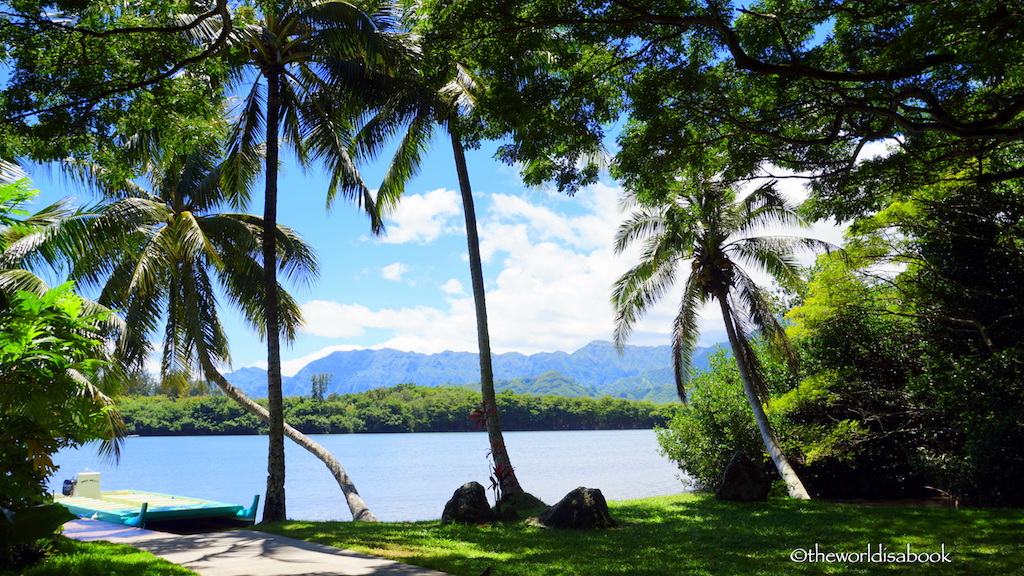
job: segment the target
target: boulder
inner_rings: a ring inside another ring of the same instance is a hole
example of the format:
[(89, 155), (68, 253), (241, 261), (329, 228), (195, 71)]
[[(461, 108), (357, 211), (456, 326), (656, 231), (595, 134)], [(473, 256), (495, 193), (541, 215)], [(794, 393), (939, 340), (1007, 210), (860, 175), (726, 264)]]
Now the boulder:
[(716, 492), (716, 498), (720, 500), (747, 502), (766, 501), (770, 490), (770, 481), (761, 468), (751, 461), (743, 451), (735, 451), (725, 471), (721, 482)]
[(615, 527), (616, 523), (610, 515), (605, 498), (599, 489), (594, 489), (579, 487), (568, 494), (560, 501), (538, 516), (528, 520), (528, 524), (548, 528), (608, 528)]
[(477, 482), (468, 482), (454, 492), (452, 497), (446, 504), (442, 516), (442, 526), (453, 523), (472, 524), (477, 524), (489, 522), (496, 520), (496, 516), (489, 506), (484, 487)]

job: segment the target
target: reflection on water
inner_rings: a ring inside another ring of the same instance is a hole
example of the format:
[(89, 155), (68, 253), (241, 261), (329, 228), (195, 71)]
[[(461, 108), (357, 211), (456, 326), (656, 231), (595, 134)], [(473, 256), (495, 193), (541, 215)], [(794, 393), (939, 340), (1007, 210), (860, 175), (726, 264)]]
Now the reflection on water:
[[(434, 433), (430, 434), (385, 434), (317, 435), (313, 437), (334, 454), (343, 465), (372, 511), (383, 521), (422, 520), (437, 519), (455, 488), (474, 480), (488, 487), (488, 442), (484, 433)], [(54, 460), (62, 469), (51, 480), (51, 490), (59, 491), (63, 480), (86, 468), (102, 472), (103, 490), (127, 488), (191, 496), (234, 503), (248, 503), (252, 496), (265, 491), (267, 438), (259, 436), (194, 436), (190, 437), (128, 437), (119, 466), (103, 462), (92, 447), (61, 452)], [(679, 493), (685, 490), (676, 467), (657, 453), (656, 435), (650, 430), (617, 431), (506, 432), (504, 437), (518, 477), (525, 490), (552, 504), (577, 486), (600, 488), (609, 501)], [(288, 441), (286, 491), (289, 518), (317, 520), (347, 520), (352, 519), (338, 486), (321, 461)]]

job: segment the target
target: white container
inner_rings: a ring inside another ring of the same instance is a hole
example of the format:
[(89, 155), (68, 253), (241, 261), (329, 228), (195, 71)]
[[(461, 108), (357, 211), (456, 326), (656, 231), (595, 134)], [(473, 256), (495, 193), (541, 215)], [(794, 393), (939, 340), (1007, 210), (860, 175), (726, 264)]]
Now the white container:
[(74, 496), (99, 499), (101, 495), (100, 473), (91, 471), (87, 470), (77, 474), (77, 482), (74, 489)]

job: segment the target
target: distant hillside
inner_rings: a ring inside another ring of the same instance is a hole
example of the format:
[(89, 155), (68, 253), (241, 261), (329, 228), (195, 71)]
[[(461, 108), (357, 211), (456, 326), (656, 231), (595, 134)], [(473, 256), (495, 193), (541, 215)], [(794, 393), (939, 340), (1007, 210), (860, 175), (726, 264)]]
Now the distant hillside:
[[(557, 371), (550, 371), (539, 376), (511, 379), (503, 379), (495, 381), (495, 389), (498, 393), (509, 391), (520, 394), (540, 396), (545, 395), (552, 395), (568, 397), (587, 397), (598, 398), (605, 395), (596, 388), (584, 386), (573, 379), (566, 377)], [(452, 385), (456, 387), (475, 391), (479, 391), (479, 382), (472, 382)]]
[[(672, 376), (670, 347), (626, 346), (621, 355), (611, 342), (595, 341), (572, 353), (558, 352), (527, 355), (519, 353), (495, 354), (491, 360), (499, 391), (503, 386), (521, 393), (572, 396), (610, 396), (670, 403), (676, 397)], [(456, 385), (479, 385), (479, 361), (475, 353), (449, 351), (430, 355), (389, 349), (373, 350), (339, 351), (309, 363), (294, 376), (283, 378), (284, 396), (308, 396), (311, 387), (310, 376), (319, 373), (334, 374), (328, 393), (353, 393), (403, 383), (412, 383), (423, 386)], [(267, 397), (266, 370), (248, 367), (225, 375), (228, 380), (254, 398)], [(699, 371), (707, 367), (709, 354), (714, 348), (700, 348), (694, 358), (694, 365)]]
[[(539, 396), (550, 395), (569, 397), (585, 397), (598, 398), (605, 396), (642, 401), (648, 401), (658, 404), (672, 403), (678, 400), (676, 389), (672, 381), (672, 368), (666, 368), (652, 371), (645, 376), (624, 378), (602, 390), (582, 385), (574, 379), (567, 378), (557, 371), (548, 372), (537, 377), (520, 378), (508, 380), (504, 379), (495, 381), (495, 388), (498, 393), (509, 391), (519, 394)], [(474, 391), (479, 389), (479, 382), (454, 385), (458, 387)]]

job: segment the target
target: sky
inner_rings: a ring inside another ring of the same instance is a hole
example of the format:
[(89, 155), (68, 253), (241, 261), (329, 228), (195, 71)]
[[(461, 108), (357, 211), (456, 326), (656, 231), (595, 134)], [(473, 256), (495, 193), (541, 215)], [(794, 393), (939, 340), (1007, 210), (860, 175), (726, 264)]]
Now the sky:
[[(366, 215), (340, 198), (328, 213), (325, 207), (326, 180), (320, 172), (305, 173), (295, 165), (286, 165), (280, 179), (279, 222), (298, 231), (319, 255), (319, 277), (286, 285), (303, 309), (306, 325), (296, 340), (282, 349), (283, 373), (291, 376), (307, 363), (337, 350), (390, 348), (429, 354), (445, 351), (478, 351), (463, 213), (450, 145), (439, 137), (419, 176), (407, 185), (404, 199), (386, 221), (385, 235), (373, 236)], [(525, 187), (515, 168), (493, 159), (496, 144), (467, 152), (479, 226), (492, 350), (496, 353), (574, 351), (595, 340), (612, 340), (613, 311), (609, 301), (612, 283), (636, 261), (636, 252), (616, 256), (613, 249), (614, 234), (626, 215), (620, 210), (621, 189), (608, 177), (570, 197), (553, 189)], [(250, 366), (266, 367), (266, 346), (225, 300), (221, 312), (231, 344), (232, 365), (224, 371)], [(667, 345), (678, 304), (678, 290), (652, 309), (637, 326), (629, 342), (636, 345)], [(85, 203), (90, 195), (55, 178), (38, 175), (35, 182), (44, 193), (40, 202), (71, 195)], [(705, 312), (700, 345), (711, 345), (726, 340), (719, 315), (711, 308)], [(842, 232), (834, 226), (823, 224), (801, 234), (839, 244)], [(364, 180), (372, 187), (382, 178), (384, 162), (363, 169)], [(780, 181), (796, 200), (802, 198), (801, 179)], [(256, 198), (250, 212), (262, 212), (262, 198)]]

